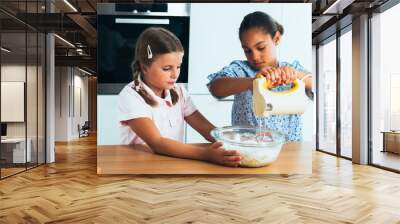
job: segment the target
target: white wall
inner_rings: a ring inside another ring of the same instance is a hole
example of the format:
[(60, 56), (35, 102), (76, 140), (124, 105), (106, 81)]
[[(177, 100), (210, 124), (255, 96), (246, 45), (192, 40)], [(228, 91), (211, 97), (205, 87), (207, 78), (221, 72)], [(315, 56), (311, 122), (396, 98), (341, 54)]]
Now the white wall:
[(74, 81), (73, 83), (74, 89), (72, 98), (74, 99), (73, 106), (74, 104), (73, 113), (72, 112), (73, 117), (71, 126), (72, 128), (72, 133), (73, 138), (77, 138), (79, 134), (77, 128), (78, 124), (83, 125), (85, 121), (88, 121), (88, 77), (86, 76), (81, 76), (84, 74), (79, 71), (75, 69), (74, 72)]
[[(55, 141), (68, 141), (78, 138), (78, 124), (83, 125), (88, 119), (88, 78), (85, 76), (77, 69), (70, 67), (56, 67), (55, 71), (56, 75), (55, 87), (55, 126), (56, 124), (55, 133)], [(82, 113), (79, 112), (81, 108)]]
[(68, 134), (67, 125), (68, 109), (69, 105), (68, 102), (69, 98), (68, 93), (69, 80), (68, 72), (68, 67), (56, 67), (55, 70), (55, 108), (55, 123), (56, 127), (55, 130), (55, 141), (68, 141), (67, 132)]

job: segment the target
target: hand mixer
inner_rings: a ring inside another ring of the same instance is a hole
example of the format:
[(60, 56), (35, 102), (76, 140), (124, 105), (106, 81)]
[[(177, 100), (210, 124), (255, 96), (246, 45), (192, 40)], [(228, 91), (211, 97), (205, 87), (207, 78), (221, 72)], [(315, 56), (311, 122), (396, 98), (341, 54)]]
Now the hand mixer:
[(253, 111), (257, 117), (269, 115), (299, 114), (303, 114), (305, 111), (307, 106), (308, 98), (305, 91), (305, 83), (301, 80), (295, 80), (291, 88), (287, 90), (279, 92), (270, 90), (269, 86), (269, 82), (262, 74), (257, 74), (256, 78), (253, 82)]

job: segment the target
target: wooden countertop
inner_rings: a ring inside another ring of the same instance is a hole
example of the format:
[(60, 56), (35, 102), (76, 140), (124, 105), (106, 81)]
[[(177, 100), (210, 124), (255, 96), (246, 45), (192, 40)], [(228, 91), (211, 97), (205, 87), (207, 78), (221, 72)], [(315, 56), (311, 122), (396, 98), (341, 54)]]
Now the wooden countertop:
[(129, 146), (117, 145), (97, 146), (97, 174), (105, 175), (106, 174), (312, 174), (312, 144), (308, 142), (293, 142), (284, 145), (277, 160), (267, 166), (258, 168), (249, 168), (227, 167), (202, 161), (183, 159), (155, 154), (142, 151), (143, 146), (137, 145)]

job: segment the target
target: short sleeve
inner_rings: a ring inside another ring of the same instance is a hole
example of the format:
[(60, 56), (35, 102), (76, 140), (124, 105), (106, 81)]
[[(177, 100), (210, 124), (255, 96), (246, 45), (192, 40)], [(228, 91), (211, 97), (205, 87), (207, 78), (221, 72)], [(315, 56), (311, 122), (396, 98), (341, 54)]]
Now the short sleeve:
[[(249, 77), (248, 71), (246, 70), (245, 61), (236, 60), (232, 62), (231, 62), (229, 66), (227, 66), (223, 67), (220, 71), (211, 74), (207, 77), (209, 81), (207, 84), (207, 87), (211, 93), (210, 87), (213, 81), (214, 81), (219, 78), (223, 77), (240, 78)], [(213, 95), (216, 99), (221, 99), (225, 97), (218, 97)]]
[(297, 70), (298, 71), (308, 74), (309, 72), (311, 75), (311, 72), (310, 72), (303, 67), (298, 60), (294, 60), (293, 63), (289, 64), (291, 63), (286, 63), (283, 65), (289, 66)]
[(120, 92), (118, 100), (119, 116), (118, 120), (122, 123), (129, 120), (137, 118), (143, 118), (147, 117), (148, 118), (152, 118), (151, 107), (150, 105), (146, 104), (146, 103), (142, 97), (128, 85)]
[(179, 87), (182, 99), (182, 108), (183, 116), (186, 117), (190, 115), (196, 111), (197, 111), (197, 109), (192, 100), (190, 96), (187, 92), (185, 88), (183, 86), (179, 85), (178, 87)]
[(212, 82), (217, 79), (223, 77), (230, 77), (234, 78), (247, 77), (246, 75), (246, 71), (244, 69), (242, 65), (243, 62), (238, 60), (235, 60), (228, 66), (223, 67), (221, 70), (215, 73), (210, 74), (207, 78), (208, 78), (209, 82), (207, 85), (208, 89), (209, 88)]

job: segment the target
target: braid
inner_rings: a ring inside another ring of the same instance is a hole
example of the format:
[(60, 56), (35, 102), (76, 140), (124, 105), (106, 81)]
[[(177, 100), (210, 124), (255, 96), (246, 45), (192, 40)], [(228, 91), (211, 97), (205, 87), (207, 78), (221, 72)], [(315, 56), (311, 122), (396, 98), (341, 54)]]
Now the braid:
[(158, 104), (156, 100), (148, 93), (145, 90), (141, 85), (139, 80), (141, 72), (140, 69), (140, 65), (138, 61), (134, 61), (131, 66), (133, 71), (133, 77), (134, 85), (133, 89), (144, 99), (146, 103), (153, 107), (157, 106)]
[(134, 85), (137, 86), (139, 85), (139, 81), (140, 71), (139, 61), (133, 61), (131, 65), (132, 72), (133, 76)]
[(171, 100), (173, 105), (174, 105), (178, 102), (179, 98), (179, 96), (175, 89), (175, 88), (171, 89), (170, 90)]
[(138, 88), (140, 89), (137, 91), (140, 96), (144, 99), (146, 103), (153, 107), (158, 106), (158, 104), (156, 100), (148, 93), (142, 88)]

